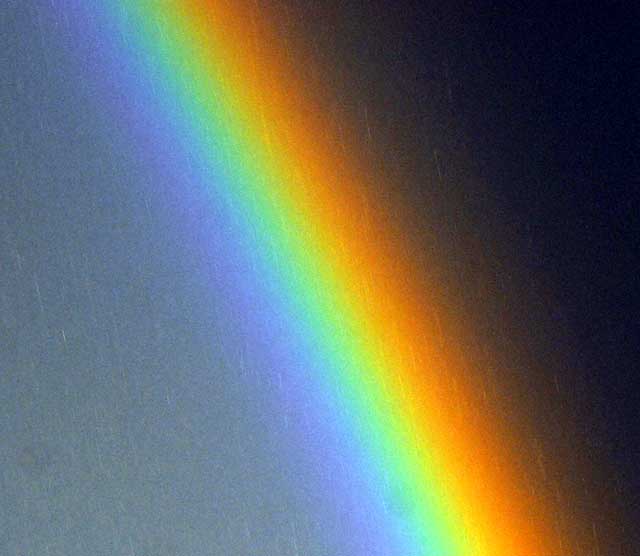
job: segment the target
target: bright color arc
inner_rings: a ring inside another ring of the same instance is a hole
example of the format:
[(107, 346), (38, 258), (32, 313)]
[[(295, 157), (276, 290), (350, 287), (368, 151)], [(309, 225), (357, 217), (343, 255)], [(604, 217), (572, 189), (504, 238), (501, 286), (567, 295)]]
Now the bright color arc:
[[(389, 528), (390, 554), (449, 556), (548, 556), (561, 553), (562, 542), (553, 526), (553, 513), (527, 486), (528, 463), (516, 462), (508, 432), (479, 393), (463, 349), (456, 343), (456, 315), (447, 314), (436, 293), (427, 288), (411, 257), (411, 247), (385, 225), (390, 209), (372, 193), (377, 178), (349, 156), (349, 145), (340, 140), (342, 129), (350, 123), (337, 121), (322, 105), (320, 91), (310, 90), (294, 70), (295, 58), (260, 15), (255, 2), (203, 0), (165, 1), (139, 0), (104, 0), (101, 7), (89, 8), (119, 42), (123, 65), (154, 91), (154, 114), (175, 130), (176, 148), (201, 165), (210, 198), (224, 198), (242, 223), (256, 259), (256, 274), (306, 348), (306, 357), (316, 363), (304, 381), (335, 410), (341, 434), (355, 445), (352, 466), (366, 479), (368, 502), (378, 522)], [(389, 498), (402, 509), (402, 532), (397, 532), (397, 519), (384, 510)]]

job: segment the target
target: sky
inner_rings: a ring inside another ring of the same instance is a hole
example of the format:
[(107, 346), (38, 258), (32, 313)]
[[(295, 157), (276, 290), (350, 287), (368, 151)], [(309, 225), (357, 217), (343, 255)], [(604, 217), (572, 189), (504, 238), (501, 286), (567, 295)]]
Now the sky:
[[(245, 271), (234, 250), (233, 224), (222, 210), (176, 194), (170, 151), (164, 161), (143, 146), (133, 150), (127, 122), (113, 115), (126, 100), (114, 97), (106, 109), (99, 64), (78, 37), (80, 16), (37, 0), (3, 3), (0, 9), (0, 482), (0, 552), (12, 555), (138, 554), (339, 555), (360, 554), (340, 514), (359, 500), (346, 494), (320, 498), (308, 463), (318, 457), (317, 446), (293, 448), (281, 423), (277, 361), (258, 360), (252, 345), (268, 339), (248, 336), (234, 283)], [(491, 352), (496, 363), (492, 383), (503, 414), (534, 438), (574, 517), (594, 532), (601, 555), (632, 555), (640, 542), (634, 523), (640, 504), (638, 341), (639, 333), (637, 144), (638, 112), (634, 92), (631, 15), (616, 5), (599, 9), (472, 2), (283, 2), (257, 8), (301, 61), (299, 81), (317, 87), (337, 116), (351, 122), (348, 144), (361, 164), (387, 178), (371, 193), (391, 207), (385, 224), (399, 237), (410, 238), (413, 256), (477, 344)], [(299, 418), (308, 395), (300, 392), (288, 412)], [(315, 470), (320, 475), (332, 471), (333, 460)]]

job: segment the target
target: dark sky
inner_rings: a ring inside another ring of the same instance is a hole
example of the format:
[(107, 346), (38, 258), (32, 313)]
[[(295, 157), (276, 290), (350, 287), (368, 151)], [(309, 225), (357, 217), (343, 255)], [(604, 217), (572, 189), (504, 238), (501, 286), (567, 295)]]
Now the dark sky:
[[(220, 322), (224, 278), (213, 288), (203, 249), (178, 222), (169, 198), (171, 187), (126, 149), (126, 133), (94, 111), (92, 86), (66, 50), (64, 17), (50, 17), (49, 1), (0, 5), (0, 493), (10, 504), (0, 503), (0, 553), (36, 555), (49, 545), (53, 554), (127, 554), (134, 549), (169, 555), (186, 546), (193, 555), (215, 545), (221, 554), (245, 554), (260, 547), (264, 555), (292, 554), (291, 520), (304, 555), (323, 554), (322, 534), (294, 508), (310, 504), (303, 489), (286, 480), (276, 432), (265, 426), (270, 384), (250, 391), (235, 372), (245, 364), (241, 340), (209, 341), (228, 334), (230, 324)], [(402, 226), (440, 263), (435, 273), (483, 340), (504, 356), (503, 383), (511, 388), (510, 403), (530, 415), (551, 453), (577, 470), (566, 482), (587, 513), (620, 512), (622, 522), (603, 520), (602, 555), (630, 556), (640, 543), (632, 522), (640, 503), (639, 387), (640, 325), (637, 129), (637, 55), (632, 51), (635, 17), (612, 3), (593, 12), (584, 6), (541, 6), (537, 3), (368, 2), (289, 3), (289, 26), (309, 43), (337, 104), (361, 126), (363, 157), (375, 160), (395, 188), (384, 193), (406, 219)], [(375, 139), (367, 143), (364, 108)], [(85, 496), (88, 488), (101, 503), (99, 508)], [(203, 492), (214, 492), (213, 507)], [(124, 515), (117, 500), (129, 504)]]
[(640, 443), (640, 385), (638, 378), (640, 351), (640, 290), (637, 275), (640, 264), (640, 194), (638, 190), (638, 106), (637, 97), (638, 57), (632, 46), (632, 15), (607, 2), (597, 12), (585, 7), (512, 5), (509, 9), (477, 10), (477, 38), (458, 65), (461, 118), (474, 146), (475, 164), (513, 218), (513, 242), (522, 272), (520, 289), (535, 281), (543, 281), (554, 305), (550, 317), (563, 323), (567, 363), (566, 386), (578, 394), (570, 404), (577, 431), (586, 445), (582, 459), (600, 468), (595, 474), (592, 511), (601, 513), (615, 507), (626, 513), (626, 532), (614, 527), (602, 554), (630, 553), (640, 545), (640, 537), (632, 524), (640, 517)]
[(622, 3), (605, 3), (594, 9), (584, 3), (492, 2), (372, 2), (327, 3), (305, 11), (307, 35), (314, 35), (327, 67), (339, 67), (332, 84), (361, 125), (363, 144), (367, 134), (359, 100), (368, 99), (368, 122), (379, 135), (371, 149), (397, 187), (390, 196), (414, 217), (405, 225), (441, 263), (441, 278), (482, 337), (505, 356), (504, 384), (511, 384), (513, 406), (530, 407), (537, 431), (547, 439), (549, 452), (575, 473), (566, 486), (588, 515), (603, 516), (600, 544), (603, 554), (632, 554), (640, 544), (636, 523), (640, 516), (640, 384), (638, 378), (640, 354), (640, 285), (640, 194), (638, 190), (638, 17)]
[[(640, 265), (640, 194), (638, 190), (638, 108), (637, 97), (638, 57), (632, 49), (632, 15), (609, 3), (595, 11), (579, 5), (534, 7), (537, 3), (512, 3), (508, 8), (479, 6), (465, 14), (470, 31), (463, 30), (457, 39), (464, 44), (452, 65), (456, 116), (467, 135), (475, 171), (484, 178), (510, 220), (510, 255), (515, 255), (521, 275), (515, 280), (513, 294), (543, 284), (553, 305), (547, 316), (562, 325), (562, 333), (540, 342), (537, 354), (560, 348), (565, 350), (566, 371), (560, 381), (576, 393), (570, 411), (586, 446), (583, 461), (602, 467), (595, 475), (594, 512), (607, 511), (606, 491), (615, 491), (608, 504), (624, 507), (631, 525), (638, 518), (640, 453), (638, 435), (640, 431), (638, 365), (640, 354), (640, 287), (636, 276)], [(630, 526), (624, 531), (611, 532), (611, 544), (603, 546), (603, 553), (614, 554), (638, 548), (638, 533)], [(525, 326), (520, 341), (539, 335), (535, 327)], [(514, 320), (529, 323), (516, 303), (511, 312)], [(558, 347), (559, 337), (567, 344)]]

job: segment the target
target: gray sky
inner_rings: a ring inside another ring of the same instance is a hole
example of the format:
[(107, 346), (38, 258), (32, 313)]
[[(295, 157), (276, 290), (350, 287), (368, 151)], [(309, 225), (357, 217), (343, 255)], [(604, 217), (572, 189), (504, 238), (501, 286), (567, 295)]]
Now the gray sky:
[(335, 555), (324, 539), (331, 538), (300, 509), (311, 502), (287, 475), (279, 432), (269, 427), (269, 389), (246, 377), (248, 355), (242, 341), (234, 340), (234, 323), (221, 321), (226, 302), (224, 284), (215, 277), (229, 269), (211, 267), (210, 251), (224, 244), (224, 233), (202, 246), (187, 235), (195, 230), (216, 229), (216, 214), (202, 213), (206, 221), (186, 230), (168, 192), (175, 184), (157, 179), (127, 142), (126, 134), (97, 109), (93, 86), (62, 44), (69, 34), (62, 16), (53, 17), (48, 4), (9, 2), (0, 8), (0, 333), (0, 554), (9, 556), (164, 555)]

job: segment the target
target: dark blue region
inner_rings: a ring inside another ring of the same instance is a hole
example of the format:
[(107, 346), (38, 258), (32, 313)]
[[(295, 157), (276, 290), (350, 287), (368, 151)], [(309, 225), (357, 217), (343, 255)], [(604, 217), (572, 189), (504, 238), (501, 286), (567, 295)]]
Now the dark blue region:
[[(472, 1), (451, 3), (374, 1), (345, 3), (335, 0), (297, 10), (303, 35), (312, 36), (327, 67), (338, 69), (329, 76), (346, 110), (359, 122), (362, 141), (372, 132), (371, 150), (380, 161), (380, 172), (391, 177), (395, 189), (383, 193), (413, 215), (402, 223), (428, 255), (426, 271), (454, 302), (458, 314), (490, 350), (501, 355), (494, 375), (516, 420), (523, 410), (532, 423), (532, 433), (545, 441), (549, 458), (574, 471), (560, 483), (575, 496), (576, 509), (597, 516), (601, 553), (636, 554), (640, 545), (636, 523), (640, 522), (640, 452), (634, 439), (640, 427), (640, 391), (638, 365), (640, 358), (640, 290), (636, 273), (640, 263), (640, 194), (638, 190), (638, 92), (637, 15), (630, 3), (566, 4), (561, 3)], [(366, 119), (361, 98), (369, 101)]]
[[(471, 172), (489, 184), (482, 193), (464, 192), (457, 221), (481, 234), (497, 244), (485, 256), (494, 275), (492, 294), (505, 302), (483, 301), (472, 294), (474, 270), (464, 270), (460, 294), (504, 323), (506, 340), (497, 339), (495, 320), (486, 334), (507, 351), (520, 343), (515, 363), (538, 362), (548, 370), (526, 374), (523, 400), (545, 416), (535, 424), (540, 435), (551, 439), (551, 454), (570, 462), (585, 476), (569, 488), (582, 494), (587, 510), (599, 518), (601, 553), (634, 554), (640, 547), (640, 534), (634, 524), (640, 522), (640, 450), (635, 439), (640, 428), (640, 288), (636, 272), (640, 265), (640, 202), (638, 150), (639, 141), (637, 16), (629, 3), (600, 3), (596, 7), (542, 2), (468, 2), (455, 7), (432, 9), (422, 3), (411, 3), (406, 12), (406, 57), (415, 96), (432, 89), (435, 43), (446, 61), (451, 102), (439, 120), (454, 124), (442, 148), (445, 153), (468, 152)], [(452, 253), (480, 265), (470, 254), (478, 243), (460, 238)], [(553, 408), (554, 389), (541, 385), (559, 381), (562, 409)], [(567, 428), (557, 426), (565, 418), (577, 435), (577, 443), (569, 440)], [(487, 223), (490, 218), (503, 221), (502, 230)], [(491, 196), (494, 210), (486, 210), (486, 196)], [(409, 196), (420, 199), (421, 193), (415, 189)], [(566, 451), (570, 443), (576, 447), (572, 454)]]

